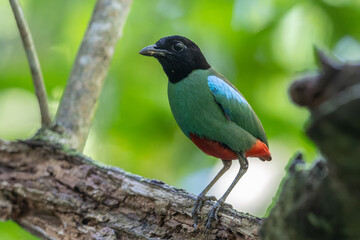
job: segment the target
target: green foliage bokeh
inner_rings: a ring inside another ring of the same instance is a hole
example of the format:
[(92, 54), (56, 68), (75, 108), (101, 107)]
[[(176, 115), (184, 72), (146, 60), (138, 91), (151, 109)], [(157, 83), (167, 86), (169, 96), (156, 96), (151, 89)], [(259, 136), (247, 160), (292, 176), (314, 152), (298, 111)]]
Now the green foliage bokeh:
[[(309, 160), (316, 155), (316, 150), (302, 131), (308, 115), (307, 111), (294, 106), (288, 98), (287, 89), (291, 81), (305, 71), (315, 71), (316, 67), (313, 51), (314, 45), (330, 49), (340, 58), (349, 61), (360, 57), (360, 45), (357, 41), (360, 37), (360, 0), (237, 0), (233, 1), (183, 0), (179, 1), (157, 0), (134, 0), (122, 37), (117, 46), (111, 66), (99, 103), (93, 126), (84, 153), (106, 164), (117, 166), (136, 174), (151, 178), (155, 178), (182, 188), (181, 180), (189, 174), (214, 164), (217, 160), (202, 154), (180, 131), (172, 117), (167, 100), (167, 78), (156, 60), (138, 55), (139, 50), (165, 36), (172, 35), (184, 35), (198, 44), (212, 66), (235, 84), (251, 104), (265, 127), (271, 147), (273, 141), (291, 153), (300, 148), (304, 150)], [(68, 0), (50, 1), (22, 0), (22, 5), (36, 45), (42, 67), (52, 112), (55, 113), (77, 52), (91, 15), (95, 1)], [(30, 73), (14, 19), (8, 1), (0, 1), (0, 138), (8, 140), (31, 137), (40, 125), (39, 111), (33, 91)], [(0, 223), (0, 239), (32, 239), (29, 234), (21, 230), (13, 223)], [(279, 160), (286, 162), (290, 154)]]

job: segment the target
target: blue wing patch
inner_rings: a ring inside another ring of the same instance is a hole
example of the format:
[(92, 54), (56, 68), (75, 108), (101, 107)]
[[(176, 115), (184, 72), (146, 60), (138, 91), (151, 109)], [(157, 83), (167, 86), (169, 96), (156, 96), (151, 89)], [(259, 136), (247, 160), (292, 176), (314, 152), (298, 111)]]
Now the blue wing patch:
[[(215, 98), (216, 101), (221, 100), (218, 98), (224, 98), (224, 97), (230, 102), (234, 101), (244, 107), (250, 107), (250, 106), (244, 97), (236, 90), (230, 85), (226, 82), (217, 76), (211, 75), (212, 76), (208, 76), (208, 85)], [(218, 103), (223, 110), (225, 114), (227, 117), (232, 118), (231, 106), (220, 101)]]
[(228, 100), (232, 99), (236, 100), (240, 103), (244, 104), (248, 104), (248, 103), (244, 97), (232, 87), (223, 80), (222, 79), (217, 77), (218, 76), (210, 75), (212, 76), (208, 76), (208, 85), (213, 94), (215, 95), (219, 94), (225, 96)]
[(244, 97), (230, 85), (220, 78), (216, 77), (218, 76), (210, 75), (212, 76), (208, 76), (208, 85), (211, 91), (215, 96), (219, 94), (225, 97), (230, 100), (232, 99), (238, 101), (239, 103), (248, 105), (248, 103)]
[(254, 136), (262, 141), (267, 144), (266, 136), (260, 121), (253, 110), (249, 104), (242, 95), (242, 94), (225, 79), (222, 78), (215, 75), (209, 75), (207, 79), (208, 86), (216, 102), (220, 107), (228, 119), (247, 131)]

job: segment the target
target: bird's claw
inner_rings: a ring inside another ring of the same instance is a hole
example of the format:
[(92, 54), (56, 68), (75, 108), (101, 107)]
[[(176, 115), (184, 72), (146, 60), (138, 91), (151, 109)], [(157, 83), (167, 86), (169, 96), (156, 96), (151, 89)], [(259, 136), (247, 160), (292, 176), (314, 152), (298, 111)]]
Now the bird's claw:
[(218, 213), (220, 209), (224, 203), (224, 202), (221, 198), (220, 200), (216, 202), (216, 203), (210, 211), (208, 215), (208, 219), (205, 228), (205, 230), (207, 230), (211, 228), (211, 225), (214, 219), (215, 219), (216, 223), (219, 219), (218, 218)]
[(199, 216), (202, 207), (205, 201), (208, 200), (216, 201), (217, 200), (215, 196), (211, 196), (199, 195), (196, 200), (194, 204), (194, 206), (192, 212), (192, 217), (194, 220), (194, 227), (196, 230), (198, 223), (198, 218), (199, 220), (198, 214)]
[(202, 207), (204, 199), (202, 198), (205, 196), (198, 196), (194, 204), (194, 206), (192, 212), (192, 217), (194, 220), (194, 226), (195, 230), (197, 228), (198, 220), (198, 215), (200, 212), (200, 210)]

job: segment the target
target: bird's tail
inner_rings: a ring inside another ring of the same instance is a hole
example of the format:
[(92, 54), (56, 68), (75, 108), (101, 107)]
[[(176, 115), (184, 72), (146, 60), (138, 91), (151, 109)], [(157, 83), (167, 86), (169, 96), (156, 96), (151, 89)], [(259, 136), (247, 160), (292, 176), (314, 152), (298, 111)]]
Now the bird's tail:
[(264, 157), (260, 157), (259, 159), (263, 161), (271, 161), (272, 159), (272, 157), (271, 156), (268, 156)]
[(266, 144), (259, 140), (257, 140), (255, 144), (248, 150), (245, 153), (246, 157), (257, 157), (263, 161), (271, 161), (272, 159), (271, 154)]

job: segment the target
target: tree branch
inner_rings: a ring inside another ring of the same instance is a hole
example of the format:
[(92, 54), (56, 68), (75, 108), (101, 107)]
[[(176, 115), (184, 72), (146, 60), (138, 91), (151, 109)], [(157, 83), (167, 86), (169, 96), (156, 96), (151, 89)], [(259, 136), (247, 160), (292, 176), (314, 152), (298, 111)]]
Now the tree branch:
[(55, 131), (59, 132), (70, 146), (81, 151), (83, 148), (92, 122), (96, 106), (97, 100), (100, 94), (114, 51), (115, 46), (122, 32), (126, 17), (129, 11), (132, 0), (98, 0), (93, 13), (92, 17), (78, 53), (55, 119)]
[(22, 42), (26, 53), (31, 73), (36, 95), (38, 100), (41, 114), (42, 126), (44, 128), (50, 127), (51, 123), (51, 119), (47, 100), (47, 96), (41, 69), (39, 61), (36, 52), (35, 46), (32, 38), (31, 33), (27, 24), (21, 7), (17, 0), (10, 0), (10, 2), (16, 21), (21, 37)]
[(271, 239), (285, 240), (289, 239), (296, 240), (319, 239), (360, 239), (360, 220), (359, 216), (360, 208), (360, 180), (360, 110), (360, 64), (348, 64), (335, 62), (318, 50), (317, 54), (321, 67), (320, 75), (300, 79), (291, 85), (290, 94), (294, 102), (311, 110), (311, 117), (307, 129), (307, 134), (316, 144), (323, 154), (323, 159), (314, 161), (310, 168), (306, 168), (300, 156), (290, 166), (288, 176), (285, 180), (276, 205), (272, 210), (269, 216), (265, 221), (261, 231), (264, 240)]
[(247, 239), (258, 239), (257, 234), (262, 219), (238, 212), (227, 206), (220, 210), (219, 215), (220, 220), (216, 227), (204, 233), (204, 218), (214, 203), (208, 201), (203, 208), (202, 222), (197, 231), (194, 230), (191, 214), (195, 196), (156, 180), (145, 179), (116, 168), (99, 166), (91, 160), (74, 152), (66, 153), (61, 149), (39, 142), (5, 142), (0, 140), (0, 216), (2, 220), (12, 219), (35, 235), (45, 239), (62, 239), (66, 237), (76, 239)]

